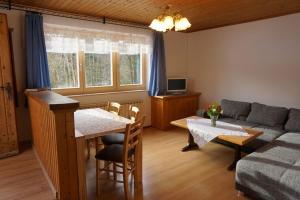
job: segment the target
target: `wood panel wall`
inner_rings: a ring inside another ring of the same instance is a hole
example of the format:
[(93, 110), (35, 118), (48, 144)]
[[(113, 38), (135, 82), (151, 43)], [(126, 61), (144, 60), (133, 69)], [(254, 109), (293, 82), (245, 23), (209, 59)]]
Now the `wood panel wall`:
[(34, 91), (28, 92), (27, 90), (26, 94), (28, 98), (34, 148), (42, 166), (55, 191), (57, 199), (66, 200), (75, 200), (79, 199), (79, 186), (78, 175), (77, 154), (75, 137), (74, 116), (74, 112), (79, 106), (78, 102), (62, 96), (50, 91)]

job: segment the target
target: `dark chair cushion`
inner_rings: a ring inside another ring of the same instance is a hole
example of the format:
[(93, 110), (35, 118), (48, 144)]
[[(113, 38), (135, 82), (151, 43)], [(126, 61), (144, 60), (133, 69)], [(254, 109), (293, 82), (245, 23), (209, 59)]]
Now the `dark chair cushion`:
[(223, 111), (222, 117), (230, 117), (236, 119), (241, 119), (247, 117), (250, 111), (251, 105), (250, 103), (245, 102), (235, 101), (224, 99), (221, 102), (221, 107)]
[(268, 106), (263, 104), (257, 103), (253, 103), (251, 107), (251, 111), (247, 119), (248, 122), (257, 123), (263, 125), (269, 126), (276, 127), (283, 129), (283, 124), (284, 124), (288, 114), (288, 109), (281, 107)]
[(290, 131), (300, 132), (300, 109), (290, 109), (288, 120), (286, 124), (285, 125), (285, 130)]
[[(96, 153), (95, 158), (99, 160), (110, 161), (115, 162), (119, 162), (120, 164), (123, 160), (123, 145), (115, 144), (113, 144), (105, 147), (101, 150)], [(134, 154), (134, 150), (132, 149), (129, 153), (129, 157), (133, 155)]]
[(123, 144), (125, 136), (123, 133), (116, 133), (114, 134), (106, 135), (101, 137), (102, 143), (105, 145), (119, 144)]

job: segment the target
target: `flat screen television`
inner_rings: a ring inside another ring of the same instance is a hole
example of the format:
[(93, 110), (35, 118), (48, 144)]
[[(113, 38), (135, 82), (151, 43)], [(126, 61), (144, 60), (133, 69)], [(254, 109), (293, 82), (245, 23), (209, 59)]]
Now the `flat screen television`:
[(170, 93), (185, 93), (187, 90), (187, 79), (185, 78), (168, 78), (167, 83), (167, 92)]

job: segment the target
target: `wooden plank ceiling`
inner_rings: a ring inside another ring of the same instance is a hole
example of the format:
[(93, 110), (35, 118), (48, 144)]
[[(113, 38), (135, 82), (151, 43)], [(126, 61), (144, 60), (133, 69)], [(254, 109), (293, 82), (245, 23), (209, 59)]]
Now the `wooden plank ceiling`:
[(300, 12), (300, 0), (12, 0), (13, 3), (43, 8), (60, 11), (97, 17), (105, 16), (109, 18), (115, 19), (147, 25), (156, 17), (162, 13), (165, 6), (169, 4), (171, 5), (173, 11), (178, 11), (189, 19), (193, 26), (188, 30), (191, 32), (206, 29), (229, 25), (284, 15), (293, 13)]

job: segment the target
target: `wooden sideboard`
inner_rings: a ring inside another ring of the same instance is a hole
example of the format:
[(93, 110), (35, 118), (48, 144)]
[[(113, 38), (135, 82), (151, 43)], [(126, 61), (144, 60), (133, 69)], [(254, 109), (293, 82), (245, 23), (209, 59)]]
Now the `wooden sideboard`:
[(178, 119), (190, 116), (195, 115), (197, 110), (198, 110), (199, 100), (201, 93), (188, 93), (186, 94), (178, 95), (156, 96), (151, 97), (151, 118), (152, 126), (159, 129), (164, 130), (168, 130), (171, 126), (170, 122)]

